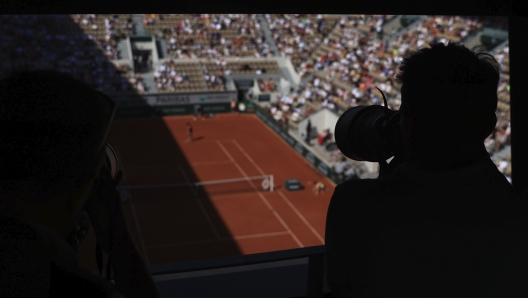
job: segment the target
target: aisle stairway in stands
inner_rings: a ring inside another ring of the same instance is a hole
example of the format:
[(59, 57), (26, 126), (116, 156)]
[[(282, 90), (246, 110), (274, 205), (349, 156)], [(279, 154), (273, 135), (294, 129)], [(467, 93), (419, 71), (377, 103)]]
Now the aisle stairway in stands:
[(466, 47), (470, 49), (473, 48), (473, 47), (481, 44), (481, 42), (480, 38), (482, 34), (482, 32), (475, 32), (474, 34), (466, 38), (463, 43)]
[(511, 145), (505, 145), (504, 148), (499, 151), (494, 152), (492, 156), (491, 155), (491, 160), (493, 160), (495, 162), (499, 161), (502, 159), (506, 159), (511, 153)]
[(163, 59), (168, 58), (167, 44), (165, 40), (163, 39), (156, 38), (156, 46), (158, 53), (158, 55), (159, 59)]
[(150, 73), (142, 73), (141, 76), (143, 78), (143, 82), (144, 82), (147, 88), (147, 92), (150, 93), (157, 93), (156, 83), (155, 80), (153, 72), (148, 72)]
[(400, 21), (402, 16), (399, 16), (399, 20), (398, 21), (400, 24), (401, 25), (393, 37), (392, 35), (388, 41), (389, 44), (393, 42), (392, 41), (405, 32), (405, 30), (413, 31), (414, 29), (418, 27), (418, 25), (424, 21), (429, 17), (425, 15), (420, 15), (415, 21), (407, 26), (402, 26)]
[(303, 79), (302, 80), (300, 84), (300, 85), (304, 86), (308, 83), (311, 82), (315, 75), (313, 72), (311, 73)]
[(270, 49), (274, 56), (279, 57), (280, 53), (274, 41), (269, 28), (269, 25), (264, 15), (265, 14), (257, 14), (257, 18), (261, 26), (261, 28), (267, 41), (270, 46)]
[(143, 15), (141, 14), (132, 14), (132, 19), (136, 27), (136, 35), (142, 36), (143, 35), (148, 35), (145, 30), (143, 20)]
[(402, 25), (400, 21), (401, 17), (401, 15), (397, 15), (392, 19), (388, 20), (383, 26), (383, 31), (384, 33), (383, 40), (386, 44), (392, 38), (391, 34), (394, 29), (394, 36), (398, 36), (397, 32), (401, 32), (403, 26)]
[(117, 45), (117, 48), (119, 52), (119, 59), (126, 60), (127, 60), (131, 59), (128, 46), (128, 39), (120, 39)]

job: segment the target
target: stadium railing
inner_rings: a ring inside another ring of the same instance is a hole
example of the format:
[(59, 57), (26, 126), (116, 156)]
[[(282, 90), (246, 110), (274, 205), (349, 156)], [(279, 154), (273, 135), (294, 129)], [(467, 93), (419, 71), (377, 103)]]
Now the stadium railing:
[(323, 296), (324, 273), (324, 245), (294, 249), (271, 252), (213, 259), (201, 260), (164, 264), (150, 265), (150, 272), (156, 281), (156, 277), (172, 274), (204, 271), (237, 267), (251, 265), (263, 264), (284, 261), (308, 258), (308, 268), (306, 277), (306, 298), (319, 298)]
[[(234, 269), (260, 266), (261, 268), (242, 269), (243, 275), (238, 276), (248, 276), (247, 272), (263, 271), (267, 269), (272, 268), (274, 263), (308, 259), (307, 266), (307, 270), (301, 271), (296, 271), (297, 274), (301, 272), (306, 274), (304, 278), (306, 287), (304, 291), (299, 292), (298, 289), (289, 289), (287, 292), (296, 292), (291, 297), (321, 298), (325, 294), (330, 292), (325, 280), (324, 255), (324, 245), (316, 246), (285, 250), (247, 255), (189, 261), (150, 265), (149, 269), (157, 285), (162, 293), (167, 292), (166, 288), (166, 284), (160, 287), (161, 284), (174, 279), (170, 277), (171, 275), (186, 274), (185, 280), (185, 284), (189, 284), (189, 279), (196, 279), (200, 281), (196, 282), (204, 287), (210, 280), (206, 280), (202, 277), (210, 275), (217, 276), (229, 273), (218, 273), (218, 271), (225, 271), (228, 269)], [(265, 274), (253, 275), (255, 281), (253, 284), (262, 284), (262, 278)], [(278, 290), (271, 290), (275, 293), (265, 293), (259, 292), (259, 295), (276, 295)], [(274, 276), (282, 269), (290, 265), (277, 266), (279, 271), (275, 271)], [(232, 284), (242, 286), (235, 278)], [(92, 274), (99, 276), (99, 272), (93, 270)], [(298, 288), (299, 285), (291, 284), (290, 287), (294, 288)], [(110, 281), (115, 282), (114, 278), (112, 275)], [(281, 298), (285, 296), (284, 293), (280, 293)], [(186, 297), (185, 293), (179, 297)], [(235, 293), (232, 297), (239, 297)], [(178, 283), (173, 286), (178, 288)], [(168, 291), (172, 294), (175, 291)], [(294, 280), (299, 280), (298, 276)], [(292, 273), (287, 271), (286, 274)], [(231, 270), (235, 272), (238, 270)]]

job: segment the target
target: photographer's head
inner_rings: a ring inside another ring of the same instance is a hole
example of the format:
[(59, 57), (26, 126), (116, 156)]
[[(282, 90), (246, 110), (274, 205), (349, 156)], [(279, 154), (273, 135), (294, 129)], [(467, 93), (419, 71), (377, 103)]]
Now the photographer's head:
[(108, 99), (85, 83), (67, 74), (49, 70), (15, 72), (0, 81), (0, 179), (0, 211), (8, 215), (24, 217), (55, 229), (61, 236), (66, 236), (74, 224), (76, 215), (82, 210), (106, 157), (105, 149), (107, 130), (113, 115), (113, 106), (107, 103)]
[(401, 127), (405, 142), (407, 161), (428, 169), (444, 169), (488, 157), (482, 141), (493, 131), (496, 123), (497, 89), (500, 77), (500, 65), (491, 55), (481, 52), (478, 48), (470, 50), (462, 45), (450, 42), (446, 45), (440, 43), (431, 45), (431, 48), (424, 48), (412, 53), (402, 60), (397, 80), (402, 84), (401, 92), (402, 98), (400, 110), (401, 114)]

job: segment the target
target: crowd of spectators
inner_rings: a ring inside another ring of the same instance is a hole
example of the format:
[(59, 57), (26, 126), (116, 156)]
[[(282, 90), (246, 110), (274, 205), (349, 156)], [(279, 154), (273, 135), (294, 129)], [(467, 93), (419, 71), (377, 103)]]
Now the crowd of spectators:
[[(321, 47), (330, 49), (315, 59), (313, 65), (308, 60), (301, 63), (301, 70), (311, 72), (315, 74), (312, 79), (292, 93), (292, 97), (299, 102), (305, 102), (314, 110), (326, 107), (336, 111), (360, 105), (370, 105), (374, 104), (383, 105), (383, 100), (374, 86), (380, 88), (389, 99), (389, 108), (398, 110), (401, 103), (398, 84), (394, 83), (398, 65), (404, 55), (408, 54), (410, 50), (415, 50), (434, 42), (461, 41), (482, 29), (484, 22), (474, 17), (443, 16), (431, 16), (412, 30), (405, 30), (402, 35), (397, 36), (389, 43), (383, 41), (378, 34), (378, 39), (372, 38), (375, 32), (382, 33), (380, 28), (384, 21), (383, 17), (375, 17), (365, 18), (359, 22), (357, 17), (342, 17), (331, 33), (322, 40)], [(491, 155), (509, 145), (509, 77), (506, 71), (499, 86), (499, 108), (497, 112), (499, 121), (495, 130), (486, 141), (486, 147)], [(509, 65), (503, 61), (508, 61), (508, 47), (503, 51), (497, 54), (496, 58), (508, 69)], [(289, 113), (282, 113), (282, 118)]]
[(155, 70), (154, 75), (156, 86), (158, 92), (174, 92), (179, 86), (183, 86), (190, 85), (190, 76), (185, 72), (177, 69), (177, 65), (172, 59), (163, 63)]
[(120, 54), (117, 49), (117, 44), (119, 40), (133, 33), (135, 28), (132, 19), (130, 15), (106, 14), (108, 15), (86, 14), (77, 14), (71, 16), (75, 23), (79, 25), (86, 33), (92, 39), (101, 47), (108, 59), (120, 59)]
[(258, 79), (257, 81), (260, 91), (261, 92), (265, 93), (269, 92), (273, 92), (277, 91), (277, 87), (275, 83), (274, 79), (270, 78), (268, 80)]
[(144, 93), (148, 91), (148, 89), (145, 84), (144, 81), (143, 77), (137, 73), (133, 73), (135, 74), (127, 75), (125, 76), (128, 78), (128, 82), (132, 85), (134, 89), (138, 91), (140, 93)]
[(320, 107), (328, 106), (332, 109), (336, 106), (347, 108), (363, 104), (383, 104), (374, 86), (381, 89), (387, 97), (393, 99), (398, 96), (399, 87), (395, 82), (395, 77), (400, 60), (410, 50), (425, 46), (430, 42), (447, 42), (447, 38), (461, 40), (482, 28), (482, 22), (471, 18), (439, 16), (431, 16), (426, 20), (422, 22), (413, 30), (406, 30), (389, 43), (379, 38), (375, 38), (374, 32), (382, 32), (381, 28), (389, 16), (368, 16), (363, 15), (341, 17), (334, 29), (328, 37), (324, 38), (322, 43), (328, 50), (314, 60), (314, 65), (307, 63), (302, 64), (303, 71), (311, 71), (317, 75), (303, 87), (297, 94), (306, 98)]
[(14, 69), (20, 70), (25, 69), (53, 69), (71, 74), (76, 77), (83, 80), (96, 89), (109, 94), (123, 92), (134, 91), (136, 85), (131, 85), (124, 76), (130, 69), (124, 66), (117, 66), (108, 59), (115, 57), (115, 49), (109, 44), (116, 40), (110, 36), (107, 41), (103, 36), (101, 41), (89, 30), (84, 30), (80, 24), (85, 23), (90, 24), (90, 20), (100, 20), (97, 15), (78, 15), (74, 16), (66, 15), (0, 15), (0, 57), (3, 62), (0, 65), (0, 76), (4, 76)]
[[(509, 67), (509, 47), (507, 44), (503, 49), (495, 53), (495, 57), (502, 67), (501, 80), (498, 87), (498, 97), (499, 99), (497, 113), (497, 123), (495, 129), (485, 141), (485, 145), (487, 150), (490, 155), (498, 154), (498, 152), (510, 145), (511, 124), (510, 119), (510, 96)], [(499, 169), (511, 183), (511, 155), (504, 156), (504, 155), (496, 160), (497, 165)]]
[[(388, 16), (370, 15), (351, 15), (340, 17), (337, 21), (337, 23), (329, 34), (322, 39), (321, 46), (316, 53), (312, 55), (312, 59), (307, 61), (302, 62), (299, 68), (302, 75), (310, 71), (315, 67), (320, 70), (335, 53), (341, 60), (348, 53), (353, 52), (353, 48), (366, 43), (372, 34), (371, 26), (376, 31), (380, 31)], [(328, 51), (332, 51), (331, 55), (326, 55)]]
[(172, 59), (185, 58), (216, 58), (225, 56), (252, 57), (272, 57), (269, 46), (266, 40), (255, 14), (202, 14), (184, 15), (170, 14), (166, 15), (160, 14), (146, 14), (143, 19), (147, 30), (166, 40), (168, 52)]
[(322, 14), (281, 14), (267, 14), (266, 17), (273, 39), (282, 56), (291, 59), (293, 66), (298, 68), (300, 64), (308, 60), (321, 43), (323, 38), (332, 30), (335, 23), (335, 18), (324, 17)]
[(278, 101), (267, 106), (268, 113), (277, 121), (282, 125), (289, 128), (293, 122), (293, 126), (305, 117), (310, 115), (313, 111), (306, 105), (304, 100), (296, 98), (292, 95), (284, 95)]
[(232, 71), (228, 67), (228, 63), (223, 59), (216, 59), (215, 62), (216, 67), (214, 68), (208, 67), (208, 64), (204, 62), (201, 63), (201, 69), (206, 86), (208, 91), (224, 91), (226, 81), (224, 77), (230, 75)]
[(204, 79), (208, 88), (208, 90), (215, 91), (224, 91), (225, 87), (225, 82), (223, 76), (216, 75), (212, 74), (213, 75), (205, 74)]
[[(341, 109), (361, 105), (382, 104), (382, 100), (374, 86), (378, 87), (388, 95), (390, 108), (399, 108), (398, 92), (400, 87), (393, 83), (400, 59), (409, 51), (436, 41), (461, 40), (482, 29), (483, 25), (491, 21), (453, 16), (431, 16), (412, 30), (406, 30), (388, 43), (374, 37), (386, 20), (387, 16), (349, 16), (330, 19), (326, 16), (294, 14), (290, 15), (265, 15), (280, 52), (293, 60), (300, 57), (300, 67), (315, 74), (311, 80), (296, 89), (292, 94), (284, 95), (276, 105), (270, 108), (275, 118), (284, 122), (295, 123), (319, 108), (326, 107), (337, 112)], [(135, 29), (130, 15), (112, 15), (78, 14), (72, 15), (0, 15), (1, 40), (0, 51), (2, 75), (15, 68), (52, 68), (73, 74), (103, 92), (114, 93), (131, 91), (146, 92), (146, 86), (139, 74), (127, 75), (128, 71), (125, 67), (115, 65), (107, 60), (119, 58), (117, 44), (118, 40)], [(161, 24), (159, 33), (168, 38), (168, 44), (176, 58), (195, 57), (215, 57), (216, 64), (222, 66), (220, 70), (209, 73), (207, 68), (200, 74), (209, 90), (223, 90), (223, 77), (231, 72), (222, 56), (237, 56), (237, 49), (244, 51), (244, 47), (257, 49), (258, 55), (271, 55), (255, 15), (231, 14), (216, 15), (203, 14), (199, 15), (145, 15), (146, 26), (154, 29)], [(499, 121), (495, 130), (486, 141), (486, 147), (491, 155), (509, 145), (510, 126), (509, 115), (509, 50), (506, 46), (495, 58), (504, 66), (503, 75), (498, 90), (500, 100), (497, 112)], [(190, 74), (173, 69), (170, 65), (163, 65), (154, 72), (158, 91), (170, 91), (180, 84), (189, 84)], [(272, 80), (258, 80), (261, 92), (273, 92), (277, 88)], [(312, 61), (316, 48), (327, 49)], [(196, 47), (181, 47), (186, 44), (205, 46), (202, 52)], [(180, 20), (165, 26), (164, 20)], [(265, 71), (258, 69), (250, 69), (256, 73)]]
[[(368, 37), (372, 27), (377, 32), (388, 16), (350, 16), (341, 18), (330, 36), (324, 39), (323, 43), (329, 50), (315, 59), (313, 66), (308, 63), (302, 65), (303, 69), (307, 71), (313, 70), (313, 72), (323, 77), (323, 84), (319, 84), (320, 78), (313, 78), (307, 87), (322, 97), (321, 103), (325, 106), (327, 102), (336, 101), (344, 103), (348, 106), (355, 106), (362, 102), (368, 103), (371, 98), (373, 84), (376, 80), (376, 86), (387, 94), (396, 95), (393, 81), (395, 62), (399, 57), (392, 55), (383, 55), (386, 45), (382, 40), (378, 40)], [(341, 84), (335, 81), (338, 80), (345, 84)], [(373, 99), (375, 104), (377, 99)]]
[(474, 17), (446, 16), (430, 16), (429, 18), (420, 23), (416, 29), (412, 30), (407, 30), (392, 41), (389, 50), (404, 54), (408, 49), (413, 50), (427, 45), (432, 42), (440, 42), (447, 43), (448, 40), (459, 42), (476, 32), (482, 30), (484, 23), (480, 20)]
[(153, 60), (152, 55), (148, 54), (148, 55), (143, 54), (139, 54), (137, 55), (133, 55), (133, 59), (134, 69), (138, 72), (147, 72), (153, 70)]
[[(324, 77), (317, 75), (304, 86), (300, 86), (294, 94), (298, 97), (308, 101), (313, 105), (315, 109), (319, 109), (325, 107), (338, 113), (348, 108), (363, 105), (379, 105), (383, 103), (382, 97), (372, 84), (372, 80), (367, 76), (363, 77), (351, 86), (338, 82), (334, 78), (333, 80), (327, 72)], [(386, 92), (392, 88), (390, 84), (382, 82), (382, 84), (376, 85), (381, 89)]]
[[(311, 113), (325, 107), (339, 114), (342, 111), (349, 107), (353, 107), (363, 105), (384, 105), (382, 97), (376, 89), (371, 85), (366, 84), (363, 79), (360, 84), (354, 84), (352, 87), (341, 84), (339, 86), (335, 85), (327, 73), (324, 77), (316, 76), (304, 86), (299, 86), (292, 94), (283, 96), (280, 102), (294, 101), (307, 106), (307, 114), (302, 114), (303, 118)], [(388, 101), (389, 109), (398, 110), (401, 103), (399, 97)], [(377, 87), (384, 88), (386, 92), (390, 85), (386, 86), (380, 84)], [(293, 113), (286, 113), (280, 115), (293, 117)], [(297, 116), (296, 119), (291, 119), (294, 123), (297, 122)]]

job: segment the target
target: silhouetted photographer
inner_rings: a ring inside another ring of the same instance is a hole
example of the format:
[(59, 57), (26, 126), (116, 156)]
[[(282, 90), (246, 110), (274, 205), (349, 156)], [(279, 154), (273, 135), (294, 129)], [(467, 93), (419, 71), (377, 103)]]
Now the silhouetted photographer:
[[(349, 180), (337, 186), (332, 197), (327, 215), (325, 253), (328, 282), (333, 294), (338, 297), (528, 297), (528, 278), (526, 198), (516, 195), (511, 185), (491, 160), (484, 146), (484, 141), (496, 125), (497, 89), (500, 78), (500, 65), (491, 55), (453, 43), (432, 45), (412, 53), (402, 60), (397, 78), (401, 84), (401, 106), (398, 112), (379, 107), (359, 107), (348, 110), (340, 118), (335, 130), (336, 142), (343, 154), (353, 159), (380, 163), (379, 179)], [(393, 156), (389, 164), (384, 161)]]
[[(0, 80), (0, 269), (0, 297), (161, 297), (129, 233), (123, 211), (122, 203), (116, 188), (120, 178), (120, 173), (115, 176), (106, 164), (108, 160), (106, 139), (115, 113), (115, 103), (105, 95), (67, 74), (43, 70), (18, 72)], [(82, 214), (86, 214), (94, 229), (98, 244), (110, 255), (116, 285), (79, 268), (76, 247), (79, 243), (79, 238), (69, 236), (80, 230), (76, 223)]]

